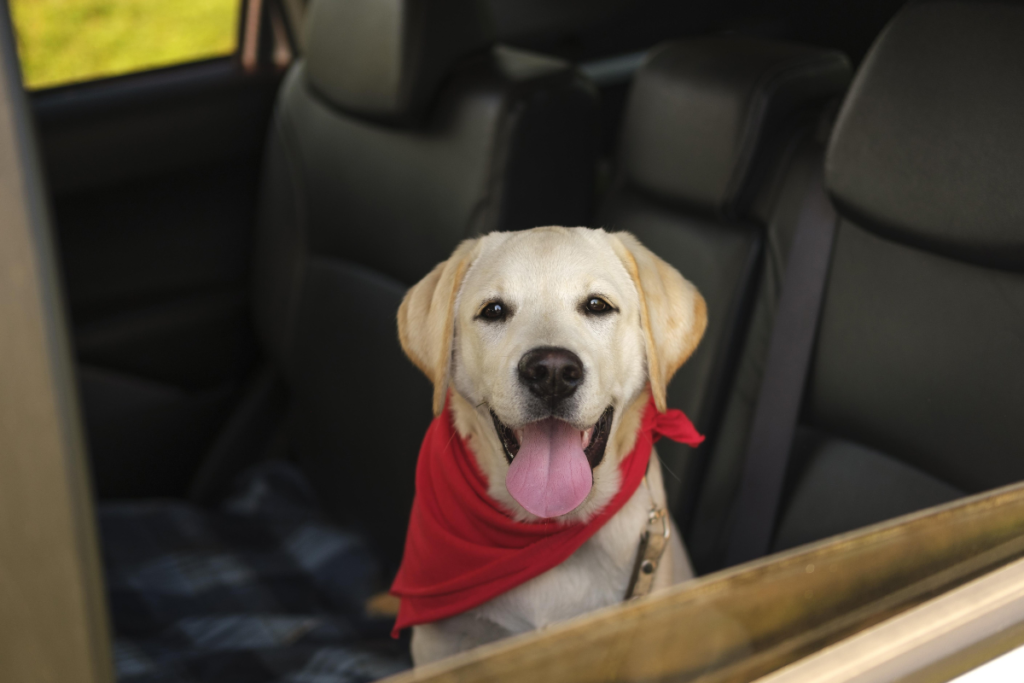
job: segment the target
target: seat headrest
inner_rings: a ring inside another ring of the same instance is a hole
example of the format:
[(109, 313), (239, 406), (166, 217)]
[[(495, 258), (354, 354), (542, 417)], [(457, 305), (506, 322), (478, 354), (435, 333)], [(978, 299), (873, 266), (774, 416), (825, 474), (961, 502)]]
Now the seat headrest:
[(826, 157), (826, 185), (839, 210), (863, 226), (891, 238), (978, 263), (1015, 268), (1024, 266), (1024, 6), (1010, 3), (944, 0), (910, 5), (901, 10), (876, 41), (861, 66), (837, 120)]
[(305, 24), (305, 58), (308, 83), (323, 97), (339, 108), (360, 116), (392, 123), (410, 123), (418, 118), (456, 62), (492, 43), (490, 22), (486, 7), (480, 0), (313, 0)]
[(621, 167), (628, 181), (649, 193), (728, 217), (741, 212), (760, 147), (799, 109), (841, 94), (849, 82), (851, 69), (846, 57), (838, 52), (745, 37), (726, 36), (666, 43), (654, 48), (636, 76), (627, 109), (620, 150)]

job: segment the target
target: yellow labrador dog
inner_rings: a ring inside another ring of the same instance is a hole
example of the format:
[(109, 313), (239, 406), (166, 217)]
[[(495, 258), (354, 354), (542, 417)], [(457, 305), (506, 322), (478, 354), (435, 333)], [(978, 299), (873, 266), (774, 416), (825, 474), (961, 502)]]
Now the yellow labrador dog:
[[(666, 384), (697, 346), (706, 326), (705, 302), (694, 286), (631, 235), (586, 228), (547, 227), (512, 233), (494, 233), (467, 241), (408, 292), (397, 315), (402, 348), (434, 384), (434, 410), (439, 414), (448, 398), (456, 430), (471, 446), (492, 498), (517, 520), (586, 521), (603, 508), (620, 489), (620, 461), (632, 447), (649, 397), (664, 412)], [(664, 508), (665, 495), (656, 455), (652, 453), (646, 481), (608, 522), (561, 564), (476, 608), (445, 620), (413, 627), (412, 654), (418, 665), (503, 637), (546, 626), (622, 600), (636, 563), (638, 542), (653, 504)], [(655, 590), (692, 577), (692, 571), (678, 534), (674, 533), (652, 583)]]

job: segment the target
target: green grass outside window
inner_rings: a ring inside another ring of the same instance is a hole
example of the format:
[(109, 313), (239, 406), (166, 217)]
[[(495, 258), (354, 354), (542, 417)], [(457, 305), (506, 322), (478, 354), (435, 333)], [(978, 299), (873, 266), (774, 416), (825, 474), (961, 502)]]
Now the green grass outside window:
[(236, 49), (240, 0), (9, 0), (26, 88), (37, 89), (107, 77), (232, 54)]

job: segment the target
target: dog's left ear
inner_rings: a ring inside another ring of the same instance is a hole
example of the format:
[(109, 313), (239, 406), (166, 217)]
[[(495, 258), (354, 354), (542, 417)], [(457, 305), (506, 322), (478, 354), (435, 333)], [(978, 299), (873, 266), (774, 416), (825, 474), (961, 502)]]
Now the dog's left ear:
[(449, 259), (439, 264), (427, 275), (407, 292), (400, 306), (397, 317), (399, 338), (403, 350), (420, 370), (424, 372), (434, 385), (433, 408), (435, 416), (440, 414), (444, 407), (449, 380), (454, 332), (454, 312), (457, 296), (466, 272), (479, 250), (480, 239), (471, 239), (461, 243)]
[(645, 340), (649, 378), (653, 397), (658, 410), (663, 412), (667, 409), (666, 398), (667, 385), (677, 370), (692, 354), (703, 336), (707, 323), (706, 303), (694, 285), (688, 281), (673, 267), (645, 247), (630, 232), (611, 233), (612, 241), (624, 265), (634, 281), (640, 300), (640, 317)]

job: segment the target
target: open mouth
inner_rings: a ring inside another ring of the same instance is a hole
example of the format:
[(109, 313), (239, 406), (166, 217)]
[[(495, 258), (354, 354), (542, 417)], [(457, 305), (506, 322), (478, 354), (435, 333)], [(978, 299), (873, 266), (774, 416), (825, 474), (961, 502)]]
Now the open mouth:
[[(609, 405), (595, 424), (588, 429), (580, 432), (582, 448), (591, 469), (596, 468), (602, 460), (607, 446), (614, 409)], [(497, 432), (504, 448), (505, 456), (510, 465), (518, 454), (526, 433), (526, 428), (514, 430), (506, 426), (491, 410), (491, 415)], [(557, 418), (547, 418), (552, 420)]]
[(573, 511), (585, 501), (593, 486), (593, 470), (602, 460), (607, 446), (613, 413), (612, 407), (608, 407), (594, 425), (584, 431), (566, 422), (552, 417), (532, 422), (514, 430), (502, 423), (492, 411), (492, 417), (510, 466), (504, 480), (507, 491), (526, 511), (540, 518), (558, 517)]

